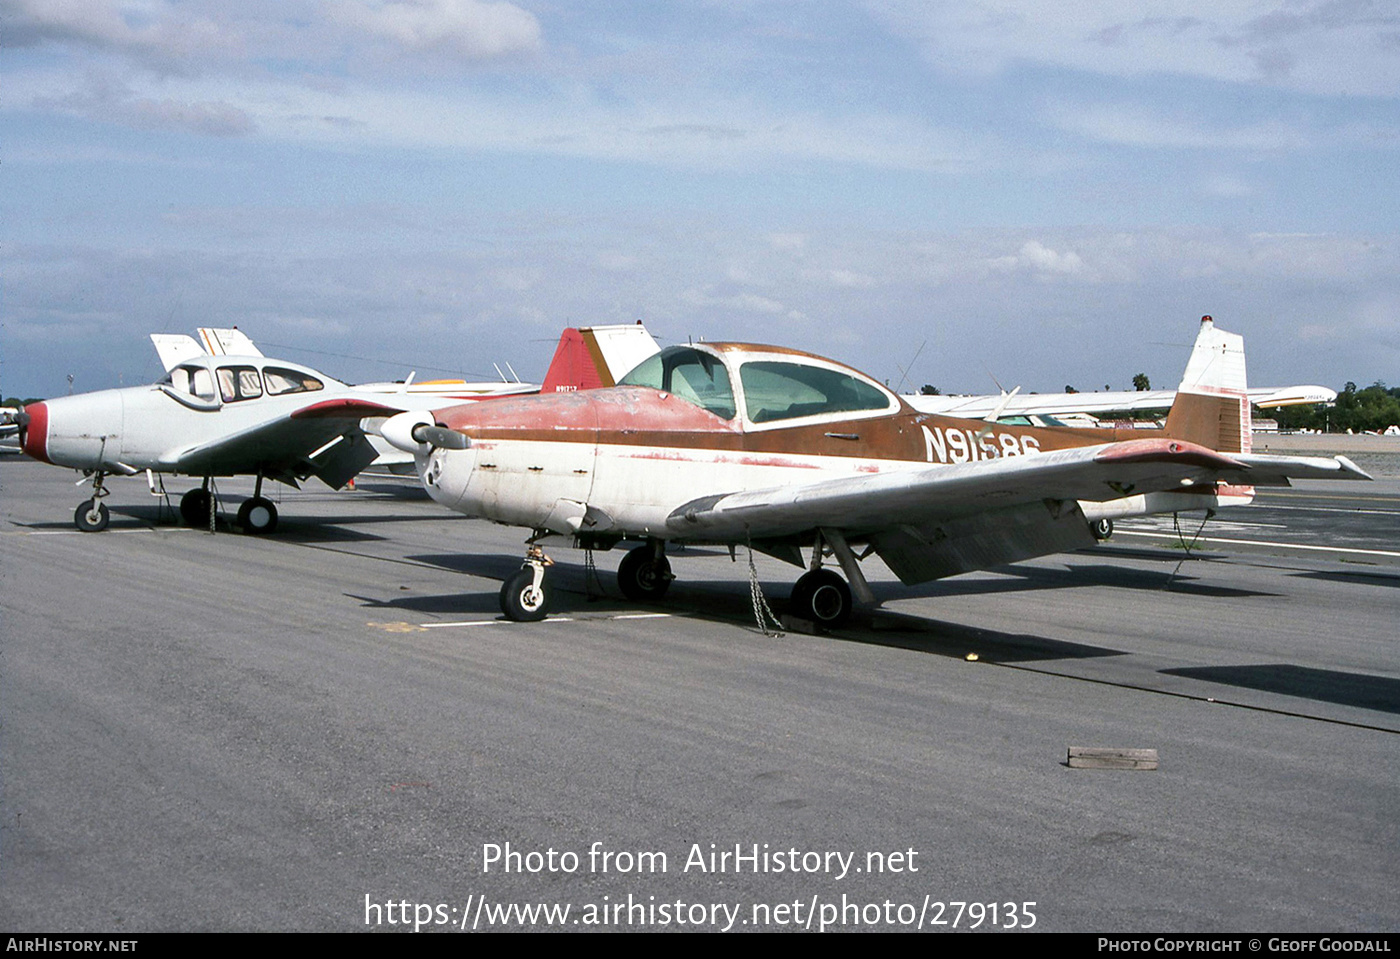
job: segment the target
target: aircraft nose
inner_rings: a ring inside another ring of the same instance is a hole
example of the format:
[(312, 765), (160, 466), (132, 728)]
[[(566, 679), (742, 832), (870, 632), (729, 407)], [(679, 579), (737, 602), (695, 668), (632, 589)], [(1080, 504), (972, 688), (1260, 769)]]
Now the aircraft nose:
[(46, 403), (40, 402), (26, 405), (18, 417), (20, 446), (24, 453), (37, 460), (44, 462), (51, 462), (48, 456), (47, 447), (49, 411)]

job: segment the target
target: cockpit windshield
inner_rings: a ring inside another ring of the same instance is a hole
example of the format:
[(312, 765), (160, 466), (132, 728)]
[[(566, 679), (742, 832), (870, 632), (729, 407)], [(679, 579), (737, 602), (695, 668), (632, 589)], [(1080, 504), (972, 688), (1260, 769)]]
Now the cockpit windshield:
[(891, 402), (887, 395), (871, 384), (841, 371), (804, 363), (781, 361), (753, 361), (744, 363), (739, 370), (749, 420), (756, 424), (817, 415), (889, 409)]
[(668, 348), (644, 361), (618, 382), (618, 386), (643, 386), (665, 391), (705, 409), (725, 420), (733, 419), (736, 412), (734, 393), (723, 363), (713, 355), (688, 347), (676, 347)]

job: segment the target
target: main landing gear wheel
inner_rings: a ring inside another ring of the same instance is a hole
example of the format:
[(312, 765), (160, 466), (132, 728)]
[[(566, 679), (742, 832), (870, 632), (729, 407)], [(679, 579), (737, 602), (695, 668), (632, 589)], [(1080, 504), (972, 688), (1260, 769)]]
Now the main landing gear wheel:
[(790, 611), (796, 616), (826, 627), (840, 626), (850, 617), (853, 606), (851, 590), (843, 579), (831, 570), (819, 569), (804, 574), (794, 585), (789, 602)]
[(526, 565), (506, 580), (500, 592), (500, 603), (503, 614), (509, 619), (518, 622), (537, 622), (543, 620), (547, 614), (550, 596), (547, 579), (541, 574), (539, 586), (535, 586), (536, 568)]
[(1090, 530), (1095, 539), (1100, 542), (1108, 540), (1112, 536), (1114, 529), (1113, 520), (1105, 518), (1090, 523)]
[(99, 501), (90, 499), (78, 505), (74, 515), (74, 521), (77, 528), (84, 532), (99, 532), (107, 528), (110, 518), (108, 507)]
[(635, 602), (657, 601), (664, 596), (674, 578), (669, 562), (664, 556), (657, 557), (651, 544), (632, 549), (621, 561), (618, 571), (619, 588), (626, 598)]
[(179, 508), (182, 519), (187, 526), (199, 528), (208, 526), (211, 497), (210, 491), (201, 487), (189, 490), (181, 498)]
[(236, 518), (245, 534), (256, 535), (269, 534), (276, 529), (278, 518), (277, 510), (270, 500), (260, 497), (255, 497), (246, 501), (240, 507)]

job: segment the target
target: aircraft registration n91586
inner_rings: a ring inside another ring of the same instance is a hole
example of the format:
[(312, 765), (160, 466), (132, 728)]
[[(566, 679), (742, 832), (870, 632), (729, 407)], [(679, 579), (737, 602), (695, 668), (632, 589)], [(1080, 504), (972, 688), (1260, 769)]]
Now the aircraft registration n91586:
[[(501, 589), (501, 608), (507, 617), (528, 622), (547, 615), (550, 589), (541, 543), (556, 535), (588, 549), (638, 542), (619, 567), (620, 588), (631, 600), (659, 600), (674, 577), (665, 551), (669, 543), (744, 545), (808, 568), (794, 586), (790, 607), (801, 618), (832, 626), (847, 619), (855, 598), (874, 603), (859, 560), (877, 554), (905, 585), (1090, 545), (1114, 517), (1248, 503), (1255, 485), (1287, 485), (1289, 478), (1369, 478), (1344, 458), (1253, 455), (1242, 338), (1216, 329), (1206, 316), (1165, 428), (1146, 439), (1143, 431), (1002, 425), (920, 412), (872, 378), (841, 364), (797, 350), (752, 344), (716, 343), (671, 347), (642, 362), (613, 388), (401, 414), (373, 425), (387, 441), (414, 454), (419, 476), (432, 498), (455, 511), (533, 530), (524, 566)], [(829, 554), (852, 584), (821, 563)]]

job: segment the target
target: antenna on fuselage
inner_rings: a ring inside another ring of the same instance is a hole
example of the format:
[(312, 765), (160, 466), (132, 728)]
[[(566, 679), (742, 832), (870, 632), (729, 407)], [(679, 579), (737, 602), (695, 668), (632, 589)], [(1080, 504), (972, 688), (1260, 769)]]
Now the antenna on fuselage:
[(909, 362), (907, 369), (896, 362), (897, 368), (900, 369), (902, 375), (900, 380), (894, 391), (898, 393), (904, 384), (908, 376), (908, 370), (911, 369), (914, 363), (928, 342), (926, 337), (916, 352)]

